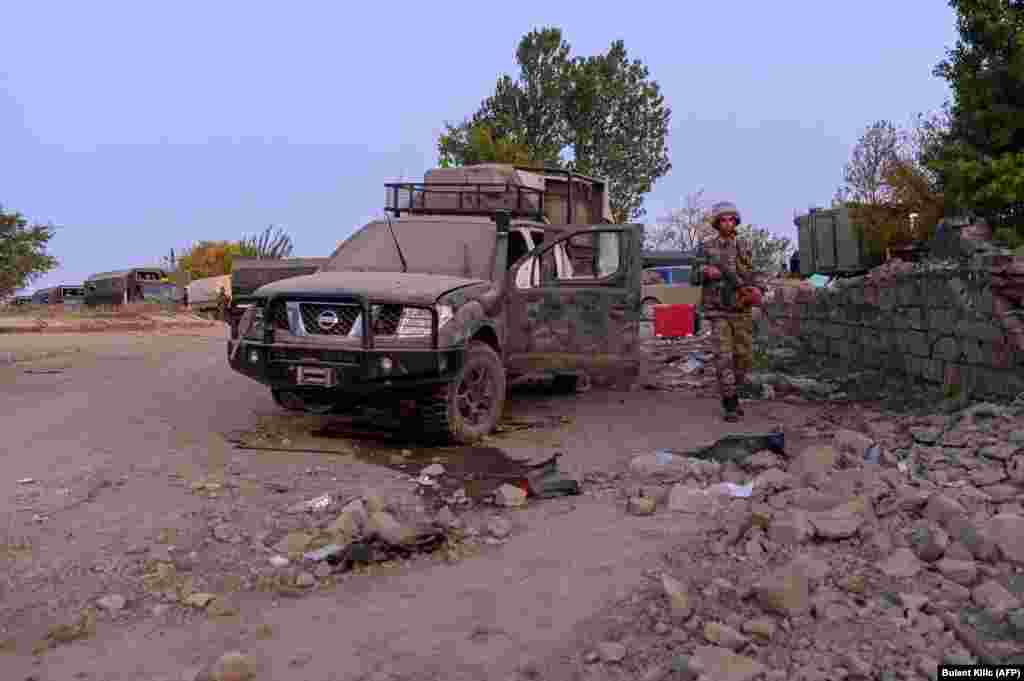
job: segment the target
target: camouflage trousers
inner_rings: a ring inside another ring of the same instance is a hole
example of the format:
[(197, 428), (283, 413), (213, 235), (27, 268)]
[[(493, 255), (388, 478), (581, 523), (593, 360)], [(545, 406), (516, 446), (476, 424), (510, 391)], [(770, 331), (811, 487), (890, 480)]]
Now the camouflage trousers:
[(709, 319), (713, 329), (713, 350), (719, 388), (722, 399), (737, 396), (737, 387), (745, 384), (752, 365), (753, 351), (753, 321), (751, 315), (730, 315)]

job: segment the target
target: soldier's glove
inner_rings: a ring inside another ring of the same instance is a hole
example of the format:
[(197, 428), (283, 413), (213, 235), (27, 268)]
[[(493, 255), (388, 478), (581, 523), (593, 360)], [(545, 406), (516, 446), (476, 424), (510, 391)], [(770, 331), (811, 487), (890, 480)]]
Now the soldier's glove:
[(762, 303), (762, 297), (760, 289), (750, 286), (740, 288), (737, 299), (738, 307), (744, 310), (748, 310), (754, 307), (760, 307)]
[(715, 281), (721, 278), (721, 271), (716, 267), (711, 265), (703, 266), (703, 274), (704, 278), (710, 281)]

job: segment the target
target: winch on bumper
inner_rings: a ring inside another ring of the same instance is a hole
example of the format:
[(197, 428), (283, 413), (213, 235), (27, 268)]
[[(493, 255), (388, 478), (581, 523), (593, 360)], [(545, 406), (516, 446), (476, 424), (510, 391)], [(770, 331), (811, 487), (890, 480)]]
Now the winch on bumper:
[(252, 301), (252, 305), (233, 326), (228, 348), (230, 364), (234, 370), (276, 390), (333, 391), (349, 394), (369, 394), (377, 391), (426, 386), (448, 382), (461, 368), (464, 350), (460, 347), (439, 347), (440, 330), (453, 317), (451, 308), (443, 305), (413, 306), (389, 302), (377, 302), (356, 298), (336, 299), (317, 296), (290, 295)]

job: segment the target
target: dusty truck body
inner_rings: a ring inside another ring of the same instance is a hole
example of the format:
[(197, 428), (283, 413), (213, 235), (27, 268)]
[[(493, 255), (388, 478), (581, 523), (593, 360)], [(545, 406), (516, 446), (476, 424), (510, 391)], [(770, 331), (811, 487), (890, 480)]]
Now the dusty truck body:
[(126, 270), (94, 274), (84, 283), (85, 293), (85, 304), (89, 306), (104, 305), (117, 305), (141, 302), (173, 303), (177, 296), (178, 287), (170, 281), (168, 272), (161, 267), (141, 267)]
[[(322, 412), (384, 405), (404, 414), (403, 426), (412, 426), (427, 438), (471, 442), (492, 431), (501, 415), (509, 379), (543, 372), (569, 388), (582, 377), (617, 375), (637, 369), (642, 226), (602, 224), (549, 224), (545, 209), (547, 173), (503, 167), (472, 167), (457, 173), (428, 174), (427, 182), (389, 184), (385, 217), (368, 223), (343, 242), (318, 273), (267, 284), (253, 293), (253, 304), (233, 328), (228, 350), (232, 368), (270, 387), (277, 403), (287, 408)], [(552, 185), (589, 181), (592, 194), (605, 188), (594, 179), (558, 174)], [(601, 206), (602, 198), (590, 196), (591, 205)]]
[(327, 262), (328, 258), (318, 257), (293, 257), (277, 259), (263, 259), (251, 257), (235, 257), (232, 264), (232, 272), (226, 292), (230, 302), (228, 321), (235, 326), (250, 304), (249, 300), (252, 294), (261, 286), (292, 277), (312, 274), (318, 271)]

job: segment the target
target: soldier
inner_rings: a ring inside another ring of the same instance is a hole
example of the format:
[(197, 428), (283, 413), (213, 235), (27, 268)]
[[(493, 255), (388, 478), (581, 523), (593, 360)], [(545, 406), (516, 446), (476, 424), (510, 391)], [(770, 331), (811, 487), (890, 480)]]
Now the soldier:
[(716, 369), (725, 421), (736, 422), (744, 412), (739, 403), (737, 389), (743, 387), (752, 364), (753, 321), (750, 308), (761, 300), (752, 265), (752, 254), (750, 244), (736, 237), (741, 215), (732, 202), (721, 202), (712, 206), (711, 223), (717, 235), (701, 243), (698, 249), (697, 262), (691, 270), (691, 284), (702, 287), (704, 316), (712, 326)]

